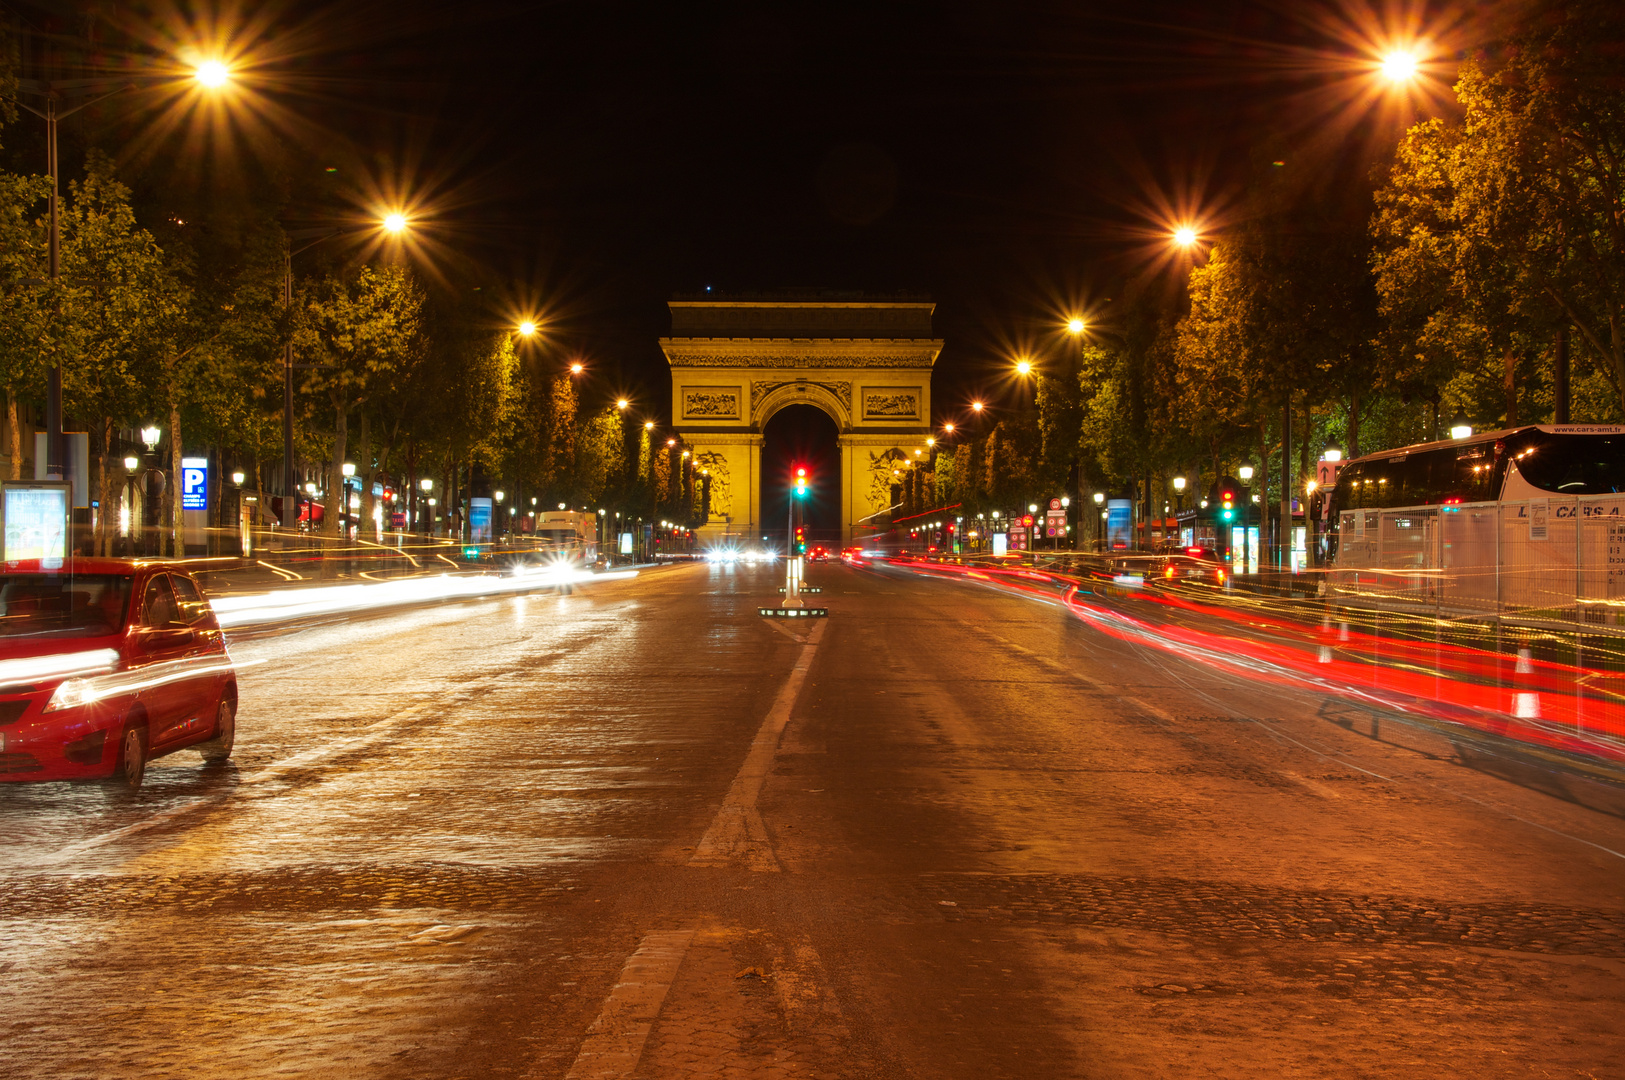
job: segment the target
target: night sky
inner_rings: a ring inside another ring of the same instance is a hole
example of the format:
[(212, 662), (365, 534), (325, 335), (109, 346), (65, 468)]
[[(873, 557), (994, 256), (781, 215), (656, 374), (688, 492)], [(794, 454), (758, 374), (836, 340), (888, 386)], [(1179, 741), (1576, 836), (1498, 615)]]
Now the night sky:
[(309, 48), (283, 65), (309, 77), (290, 107), (376, 151), (366, 166), (390, 187), (421, 194), (420, 219), (451, 282), (478, 275), (495, 306), (541, 311), (555, 345), (590, 362), (608, 394), (618, 378), (662, 416), (669, 393), (656, 339), (669, 329), (664, 304), (675, 292), (747, 293), (796, 287), (923, 293), (938, 301), (937, 330), (948, 341), (935, 377), (939, 416), (996, 385), (1012, 354), (1054, 346), (1063, 316), (1082, 310), (1109, 331), (1111, 298), (1127, 274), (1178, 270), (1166, 264), (1167, 230), (1184, 219), (1220, 226), (1260, 157), (1311, 165), (1323, 144), (1380, 146), (1394, 119), (1349, 98), (1344, 84), (1365, 84), (1381, 29), (1440, 20), (1329, 3), (814, 2), (810, 3), (343, 4), (310, 12), (295, 37)]

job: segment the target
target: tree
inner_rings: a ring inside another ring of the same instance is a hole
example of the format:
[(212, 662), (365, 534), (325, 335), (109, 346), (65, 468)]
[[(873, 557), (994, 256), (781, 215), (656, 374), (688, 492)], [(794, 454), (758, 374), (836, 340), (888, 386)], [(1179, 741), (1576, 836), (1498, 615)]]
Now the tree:
[(579, 463), (578, 481), (583, 502), (590, 504), (603, 504), (606, 494), (624, 475), (626, 452), (621, 410), (610, 404), (601, 409), (584, 423), (576, 444)]
[(556, 502), (575, 503), (580, 497), (577, 469), (576, 440), (579, 404), (576, 381), (568, 369), (552, 372), (546, 380), (538, 433), (541, 438), (537, 479), (548, 498)]
[(1463, 111), (1459, 121), (1431, 120), (1408, 131), (1379, 200), (1371, 231), (1382, 246), (1374, 262), (1385, 315), (1416, 367), (1435, 377), (1489, 352), (1502, 360), (1509, 423), (1518, 416), (1515, 381), (1518, 354), (1570, 324), (1625, 406), (1625, 84), (1619, 79), (1619, 52), (1625, 45), (1625, 11), (1606, 0), (1540, 0), (1527, 8), (1502, 41), (1463, 62), (1455, 89)]
[(0, 173), (0, 298), (0, 380), (6, 388), (11, 480), (20, 479), (23, 457), (18, 419), (18, 397), (36, 393), (50, 358), (46, 355), (51, 338), (47, 331), (56, 298), (37, 285), (46, 270), (45, 231), (38, 221), (31, 219), (33, 209), (49, 194), (48, 178)]
[[(168, 540), (179, 552), (181, 515), (178, 492), (182, 452), (175, 366), (179, 346), (175, 329), (189, 299), (152, 234), (137, 224), (126, 187), (117, 181), (110, 158), (94, 151), (88, 158), (85, 178), (72, 184), (61, 214), (61, 282), (54, 292), (58, 316), (50, 322), (48, 335), (62, 371), (64, 405), (91, 425), (97, 463), (94, 498), (104, 507), (111, 505), (108, 475), (113, 430), (158, 400), (167, 402), (173, 478)], [(95, 538), (102, 551), (111, 550), (110, 516), (103, 514)]]
[(300, 356), (313, 365), (302, 389), (326, 403), (334, 420), (327, 489), (330, 507), (323, 525), (326, 535), (337, 538), (344, 490), (343, 465), (348, 447), (348, 421), (351, 410), (387, 385), (418, 342), (424, 298), (410, 271), (400, 266), (363, 266), (351, 274), (327, 276), (304, 287), (300, 301), (300, 322), (294, 339)]

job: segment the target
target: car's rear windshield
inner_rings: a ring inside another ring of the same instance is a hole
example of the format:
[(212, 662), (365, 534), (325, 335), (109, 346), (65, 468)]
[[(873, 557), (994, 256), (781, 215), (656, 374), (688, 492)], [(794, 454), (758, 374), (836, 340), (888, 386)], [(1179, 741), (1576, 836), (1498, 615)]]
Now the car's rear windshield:
[(0, 637), (11, 637), (56, 634), (96, 635), (114, 633), (122, 626), (129, 599), (132, 578), (122, 575), (0, 574)]

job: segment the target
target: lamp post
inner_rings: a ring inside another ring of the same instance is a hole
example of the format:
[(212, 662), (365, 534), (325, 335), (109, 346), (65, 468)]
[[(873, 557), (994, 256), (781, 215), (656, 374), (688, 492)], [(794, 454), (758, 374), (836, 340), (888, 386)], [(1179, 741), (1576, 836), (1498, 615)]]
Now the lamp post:
[[(146, 547), (146, 531), (148, 527), (153, 529), (155, 539), (157, 526), (147, 524), (161, 518), (156, 512), (166, 484), (165, 472), (159, 467), (150, 464), (142, 473), (141, 482), (143, 497), (142, 510), (143, 526), (143, 554)], [(161, 437), (161, 430), (155, 425), (146, 425), (139, 432), (148, 458), (153, 457)]]
[[(429, 499), (430, 512), (423, 516), (427, 519), (424, 523), (424, 535), (433, 536), (433, 519), (432, 508), (435, 504), (433, 499)], [(419, 482), (419, 490), (423, 493), (422, 498), (426, 498), (433, 488), (434, 483), (431, 478), (422, 478)]]
[(341, 464), (341, 491), (339, 499), (340, 519), (340, 531), (344, 539), (349, 540), (350, 512), (350, 483), (356, 473), (355, 463), (345, 462)]
[[(119, 516), (120, 533), (126, 546), (131, 542), (131, 535), (135, 524), (133, 510), (135, 485), (141, 462), (139, 457), (131, 455), (123, 459), (126, 475), (122, 503)], [(127, 555), (132, 553), (130, 547), (125, 547), (121, 553)]]
[[(51, 184), (48, 196), (48, 278), (53, 285), (60, 277), (59, 147), (58, 122), (89, 106), (124, 91), (138, 89), (137, 84), (125, 78), (72, 80), (60, 85), (44, 80), (16, 80), (18, 92), (45, 98), (43, 111), (20, 101), (19, 106), (46, 121), (47, 172)], [(62, 426), (62, 385), (60, 364), (54, 364), (48, 369), (46, 411), (46, 477), (60, 480), (66, 473)], [(194, 69), (194, 76), (200, 85), (213, 90), (222, 86), (229, 80), (229, 68), (217, 61), (208, 61)], [(64, 89), (92, 91), (110, 86), (104, 93), (66, 109), (58, 109)]]
[[(284, 491), (283, 523), (285, 527), (297, 526), (297, 482), (293, 451), (294, 371), (322, 368), (327, 365), (295, 365), (293, 354), (293, 342), (291, 334), (284, 347), (284, 406), (283, 413)], [(290, 230), (285, 233), (289, 243), (284, 253), (284, 310), (292, 315), (292, 258), (329, 240), (370, 230), (352, 229), (315, 228), (311, 229)], [(397, 212), (387, 215), (379, 224), (387, 232), (397, 234), (409, 227), (405, 214)], [(308, 239), (308, 243), (296, 248), (292, 246), (293, 240)], [(290, 496), (294, 505), (289, 507)]]

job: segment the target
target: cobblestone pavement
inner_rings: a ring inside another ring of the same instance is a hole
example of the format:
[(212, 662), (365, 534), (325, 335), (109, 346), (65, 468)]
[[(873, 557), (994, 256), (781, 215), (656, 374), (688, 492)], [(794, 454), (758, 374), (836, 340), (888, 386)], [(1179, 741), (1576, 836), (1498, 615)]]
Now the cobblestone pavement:
[(155, 763), (142, 796), (122, 801), (93, 786), (5, 785), (0, 797), (0, 1075), (23, 1077), (1061, 1077), (1618, 1077), (1625, 1063), (1625, 786), (1450, 731), (1216, 673), (1099, 636), (1056, 607), (970, 585), (832, 565), (809, 570), (832, 614), (816, 624), (772, 624), (755, 613), (780, 583), (770, 568), (684, 566), (576, 591), (432, 608), (242, 642), (239, 751), (228, 769), (204, 769), (186, 753)]

